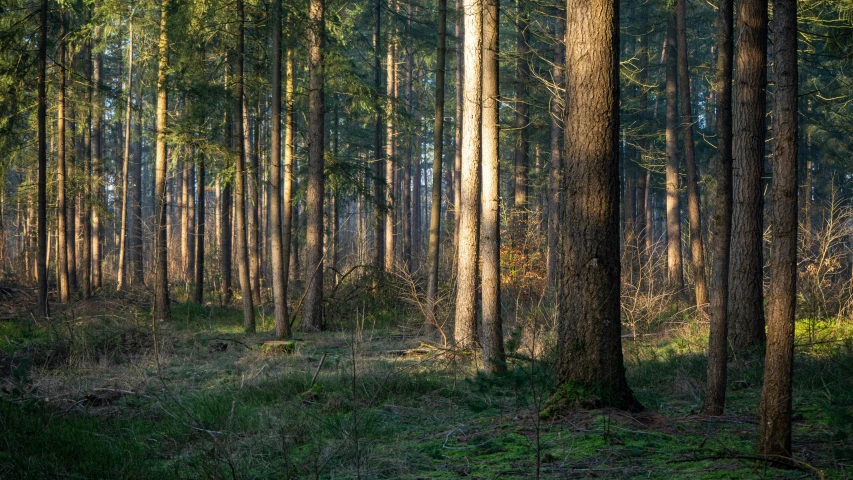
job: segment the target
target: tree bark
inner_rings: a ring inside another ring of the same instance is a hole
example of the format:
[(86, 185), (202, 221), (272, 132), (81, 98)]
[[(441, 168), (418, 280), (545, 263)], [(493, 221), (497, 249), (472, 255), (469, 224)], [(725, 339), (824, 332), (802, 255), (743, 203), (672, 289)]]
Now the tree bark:
[(66, 64), (69, 56), (66, 52), (67, 48), (65, 37), (65, 25), (66, 15), (63, 10), (60, 30), (59, 67), (58, 114), (57, 135), (58, 149), (57, 156), (57, 249), (58, 253), (57, 258), (59, 299), (61, 303), (68, 303), (70, 294), (68, 268), (67, 229), (66, 182), (67, 184), (66, 159), (66, 84), (67, 79)]
[(550, 99), (551, 103), (550, 110), (551, 117), (550, 150), (549, 192), (548, 207), (548, 252), (546, 270), (546, 276), (549, 290), (554, 293), (558, 286), (558, 271), (560, 192), (560, 184), (563, 172), (562, 151), (563, 138), (562, 131), (563, 102), (561, 97), (560, 90), (563, 86), (563, 73), (565, 38), (565, 16), (563, 8), (557, 6), (553, 29), (554, 34), (553, 67), (552, 72), (555, 90), (555, 95)]
[(377, 99), (374, 135), (374, 193), (374, 213), (375, 227), (373, 257), (373, 266), (377, 280), (381, 278), (384, 271), (385, 253), (385, 187), (386, 182), (382, 148), (382, 109), (379, 100), (381, 85), (381, 55), (380, 51), (381, 29), (381, 0), (376, 0), (374, 15), (374, 31), (373, 35), (374, 55), (373, 73), (374, 77), (374, 93)]
[(309, 0), (309, 30), (308, 34), (309, 86), (308, 98), (309, 118), (309, 149), (308, 180), (306, 202), (307, 223), (306, 234), (306, 290), (302, 324), (304, 329), (316, 331), (322, 329), (323, 269), (323, 210), (324, 188), (324, 139), (325, 133), (324, 116), (325, 112), (324, 99), (324, 63), (323, 52), (325, 36), (324, 0)]
[(687, 189), (688, 211), (690, 225), (691, 259), (694, 278), (697, 310), (701, 316), (704, 312), (708, 299), (700, 209), (700, 195), (697, 181), (699, 174), (696, 163), (693, 135), (693, 121), (690, 91), (687, 42), (686, 17), (686, 0), (678, 0), (676, 5), (678, 82), (679, 87), (682, 136), (687, 178)]
[(119, 244), (119, 255), (117, 281), (117, 290), (121, 291), (128, 276), (126, 267), (127, 261), (128, 203), (129, 171), (132, 111), (133, 65), (133, 18), (132, 14), (129, 21), (128, 40), (128, 69), (126, 87), (126, 106), (124, 138), (124, 147), (122, 167), (122, 189), (120, 239)]
[(166, 224), (167, 220), (166, 183), (167, 159), (166, 155), (167, 103), (168, 37), (167, 22), (167, 13), (169, 6), (169, 0), (161, 0), (160, 11), (160, 28), (158, 46), (158, 68), (156, 118), (155, 192), (156, 213), (155, 232), (155, 249), (154, 320), (156, 322), (170, 319), (170, 306), (169, 301)]
[[(272, 271), (274, 311), (276, 339), (284, 339), (290, 337), (290, 324), (287, 315), (287, 307), (285, 265), (285, 257), (282, 239), (282, 228), (281, 159), (281, 107), (282, 97), (281, 80), (282, 35), (281, 0), (273, 0), (272, 23), (273, 32), (272, 47), (272, 84), (270, 174), (270, 221), (271, 267)], [(292, 84), (292, 80), (288, 71), (287, 83)], [(287, 207), (291, 204), (287, 198)]]
[(482, 126), (482, 178), (481, 237), (480, 242), (482, 261), (482, 313), (483, 335), (482, 340), (484, 369), (487, 374), (499, 374), (506, 371), (506, 360), (504, 351), (502, 325), (500, 275), (500, 209), (499, 102), (499, 0), (486, 0), (483, 7)]
[[(454, 141), (455, 146), (453, 172), (453, 183), (452, 187), (454, 202), (453, 212), (454, 218), (453, 243), (456, 255), (458, 255), (459, 237), (462, 205), (461, 200), (462, 196), (461, 189), (462, 148), (463, 108), (464, 101), (463, 94), (463, 73), (464, 51), (463, 47), (464, 35), (464, 13), (462, 0), (456, 0), (456, 20), (455, 29), (456, 39), (455, 52), (456, 62), (455, 80), (456, 102)], [(454, 261), (454, 277), (457, 272), (458, 265)]]
[(462, 156), (465, 160), (460, 171), (461, 191), (461, 206), (459, 224), (459, 241), (457, 251), (457, 284), (454, 341), (458, 347), (467, 348), (475, 346), (477, 335), (477, 273), (479, 261), (480, 201), (481, 126), (482, 112), (481, 107), (482, 85), (483, 6), (481, 0), (463, 0), (465, 36), (464, 41), (464, 68), (462, 116)]
[(395, 196), (397, 189), (397, 183), (395, 179), (395, 144), (396, 138), (395, 133), (395, 101), (397, 96), (396, 49), (392, 35), (389, 31), (389, 36), (386, 60), (386, 104), (385, 108), (386, 120), (385, 159), (385, 179), (386, 183), (385, 194), (385, 251), (384, 266), (385, 272), (392, 272), (395, 266), (396, 246), (396, 214), (397, 206)]
[(198, 172), (197, 176), (198, 188), (198, 197), (196, 205), (196, 226), (195, 230), (196, 238), (195, 258), (194, 267), (194, 301), (199, 304), (203, 304), (204, 282), (205, 236), (205, 218), (206, 214), (205, 185), (205, 158), (203, 153), (198, 156)]
[[(91, 58), (91, 127), (91, 156), (92, 170), (91, 185), (92, 191), (90, 199), (91, 213), (91, 253), (92, 287), (96, 289), (102, 288), (102, 246), (103, 228), (100, 217), (101, 209), (105, 208), (105, 197), (103, 187), (103, 167), (101, 159), (102, 144), (103, 102), (100, 92), (103, 54), (99, 52), (93, 56), (90, 48), (89, 54)], [(97, 46), (100, 41), (100, 25), (94, 28), (93, 46)]]
[(735, 54), (735, 81), (738, 86), (734, 91), (733, 164), (733, 216), (730, 275), (729, 320), (729, 341), (734, 351), (741, 351), (745, 348), (764, 343), (765, 339), (763, 299), (763, 194), (762, 183), (764, 156), (765, 130), (767, 6), (767, 0), (741, 0), (737, 17), (738, 47)]
[(633, 410), (639, 407), (626, 381), (621, 348), (619, 228), (619, 51), (618, 4), (613, 0), (568, 0), (566, 31), (574, 33), (566, 39), (566, 89), (565, 162), (573, 174), (566, 176), (562, 216), (563, 248), (563, 271), (558, 322), (558, 349), (557, 381), (564, 395), (570, 395), (579, 388), (587, 392), (594, 403)]
[(524, 9), (523, 0), (516, 0), (518, 10), (517, 31), (517, 50), (515, 88), (515, 125), (514, 170), (513, 174), (514, 184), (514, 196), (513, 207), (515, 211), (516, 230), (520, 227), (522, 231), (526, 228), (528, 204), (529, 139), (528, 137), (529, 109), (527, 96), (530, 73), (529, 60), (530, 51), (529, 47), (527, 15)]
[(797, 56), (797, 0), (773, 0), (775, 86), (773, 106), (773, 236), (770, 261), (771, 277), (768, 304), (768, 327), (764, 377), (760, 408), (759, 437), (759, 452), (764, 455), (790, 458), (792, 454), (791, 444), (792, 424), (792, 381), (794, 370), (794, 339), (796, 304), (798, 201), (798, 79)]
[(717, 123), (717, 152), (715, 168), (715, 176), (717, 183), (713, 224), (715, 233), (712, 242), (712, 270), (709, 313), (710, 327), (708, 353), (708, 369), (705, 401), (703, 412), (707, 415), (718, 416), (724, 413), (727, 377), (727, 350), (729, 283), (729, 267), (731, 243), (732, 214), (732, 103), (733, 31), (733, 0), (720, 0), (717, 21), (717, 75), (715, 86), (717, 105), (716, 119)]
[(676, 118), (677, 114), (677, 73), (675, 11), (668, 15), (668, 21), (666, 41), (666, 191), (666, 221), (668, 282), (681, 294), (684, 287), (681, 244), (681, 221), (679, 195), (679, 179), (678, 172), (679, 166), (677, 144)]
[(244, 104), (244, 24), (245, 20), (243, 0), (236, 0), (236, 11), (238, 23), (237, 28), (237, 53), (235, 65), (235, 75), (234, 110), (236, 133), (234, 144), (236, 156), (235, 181), (235, 225), (237, 240), (237, 258), (243, 310), (243, 325), (245, 333), (255, 333), (254, 307), (250, 279), (250, 271), (247, 236), (246, 205), (246, 180), (247, 174), (245, 170), (246, 150), (246, 127), (248, 121)]
[(440, 251), (441, 193), (441, 183), (443, 164), (443, 137), (445, 97), (446, 51), (446, 32), (447, 0), (438, 0), (438, 43), (437, 48), (435, 110), (433, 145), (433, 163), (428, 254), (427, 262), (428, 266), (427, 303), (426, 321), (428, 326), (438, 328), (437, 313), (437, 300)]

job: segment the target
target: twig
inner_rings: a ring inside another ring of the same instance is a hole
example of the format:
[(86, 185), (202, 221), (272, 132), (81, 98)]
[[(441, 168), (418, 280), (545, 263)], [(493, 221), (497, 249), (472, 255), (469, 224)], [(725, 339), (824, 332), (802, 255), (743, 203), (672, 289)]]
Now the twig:
[(324, 352), (318, 365), (317, 369), (316, 369), (308, 389), (312, 388), (315, 383), (319, 373), (323, 365), (326, 358), (327, 354), (328, 353)]

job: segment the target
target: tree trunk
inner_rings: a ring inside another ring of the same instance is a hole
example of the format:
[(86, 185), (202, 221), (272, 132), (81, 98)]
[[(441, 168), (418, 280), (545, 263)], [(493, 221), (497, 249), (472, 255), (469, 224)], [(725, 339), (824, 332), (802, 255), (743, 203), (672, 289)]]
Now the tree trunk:
[(695, 287), (697, 311), (702, 315), (708, 300), (708, 296), (705, 272), (705, 264), (700, 211), (700, 198), (697, 180), (699, 175), (696, 163), (693, 135), (693, 119), (690, 92), (686, 23), (686, 9), (685, 0), (678, 0), (676, 8), (678, 81), (679, 87), (682, 136), (687, 177), (687, 189), (688, 211), (690, 224), (691, 256)]
[(57, 134), (58, 138), (57, 179), (57, 259), (59, 299), (61, 303), (68, 303), (70, 294), (68, 273), (67, 236), (67, 226), (66, 185), (67, 181), (66, 168), (66, 95), (66, 64), (69, 56), (66, 52), (67, 48), (65, 40), (65, 12), (63, 12), (60, 29), (60, 51), (59, 55), (60, 63), (59, 67), (58, 114)]
[(481, 108), (482, 86), (483, 4), (478, 0), (463, 0), (465, 33), (464, 48), (463, 115), (462, 156), (465, 160), (460, 171), (461, 191), (461, 206), (459, 224), (459, 242), (457, 250), (457, 286), (454, 340), (457, 346), (467, 348), (475, 346), (477, 334), (477, 273), (479, 260), (480, 200), (481, 126), (482, 112)]
[(277, 326), (277, 332), (289, 333), (290, 327), (287, 303), (290, 275), (296, 272), (295, 268), (291, 270), (291, 259), (297, 259), (298, 252), (292, 248), (293, 240), (293, 230), (296, 223), (294, 215), (293, 195), (294, 165), (294, 77), (295, 73), (293, 48), (289, 46), (286, 51), (285, 70), (285, 97), (284, 101), (285, 109), (284, 125), (285, 129), (284, 139), (283, 190), (282, 246), (283, 254), (282, 258), (284, 303), (284, 318), (288, 322), (287, 331)]
[(717, 76), (715, 85), (717, 104), (717, 152), (715, 170), (715, 177), (717, 181), (714, 217), (713, 221), (715, 234), (712, 240), (712, 270), (709, 314), (710, 326), (708, 353), (708, 370), (705, 403), (702, 411), (707, 415), (718, 416), (724, 413), (727, 377), (727, 350), (729, 283), (729, 269), (732, 221), (732, 106), (733, 0), (720, 0), (717, 23)]
[(194, 265), (194, 301), (200, 305), (203, 304), (204, 282), (205, 239), (205, 218), (206, 212), (205, 189), (205, 158), (203, 153), (198, 156), (198, 172), (197, 176), (198, 190), (197, 208), (195, 217), (196, 221), (196, 226), (195, 230), (196, 236), (195, 260)]
[(46, 259), (48, 247), (47, 242), (47, 203), (46, 194), (47, 174), (46, 170), (47, 160), (46, 121), (46, 66), (47, 54), (48, 4), (47, 0), (40, 0), (40, 13), (37, 92), (38, 151), (37, 206), (37, 265), (38, 303), (37, 308), (41, 318), (46, 319), (50, 317), (48, 298), (47, 265)]
[[(259, 214), (259, 193), (257, 181), (258, 163), (259, 152), (252, 148), (252, 124), (249, 120), (247, 97), (244, 91), (242, 111), (243, 118), (244, 152), (244, 168), (245, 172), (244, 181), (246, 196), (245, 202), (246, 212), (248, 265), (252, 297), (255, 304), (261, 305), (260, 287)], [(257, 133), (258, 118), (256, 117), (254, 127)]]
[[(464, 89), (463, 80), (463, 73), (464, 51), (463, 47), (464, 37), (464, 13), (462, 0), (456, 0), (456, 23), (455, 27), (456, 39), (455, 51), (456, 63), (455, 80), (456, 102), (454, 142), (455, 150), (453, 173), (453, 183), (452, 187), (454, 202), (454, 228), (453, 241), (455, 252), (458, 256), (459, 237), (462, 205), (462, 187), (461, 182), (463, 129), (463, 106), (464, 102), (463, 93)], [(458, 265), (454, 261), (454, 277), (457, 272)]]
[(235, 181), (235, 225), (237, 240), (237, 258), (243, 310), (243, 325), (245, 333), (255, 333), (254, 307), (250, 279), (250, 271), (247, 236), (246, 205), (246, 180), (247, 174), (245, 170), (247, 125), (248, 121), (244, 104), (244, 24), (245, 20), (243, 0), (236, 0), (236, 12), (238, 21), (237, 30), (237, 53), (235, 65), (235, 75), (234, 110), (236, 133), (234, 144), (236, 156)]
[(394, 113), (397, 88), (396, 49), (393, 38), (389, 38), (386, 59), (386, 104), (385, 108), (386, 118), (385, 163), (385, 179), (386, 183), (385, 194), (385, 251), (384, 266), (385, 272), (392, 272), (395, 266), (396, 244), (396, 212), (397, 206), (395, 196), (397, 184), (395, 180), (395, 113)]
[[(271, 248), (270, 252), (272, 273), (275, 328), (276, 339), (284, 339), (290, 337), (290, 324), (287, 316), (286, 277), (285, 256), (282, 240), (281, 210), (282, 206), (281, 181), (281, 81), (282, 34), (281, 0), (274, 0), (272, 6), (272, 26), (273, 30), (272, 49), (272, 85), (270, 172), (270, 240)], [(287, 83), (292, 86), (292, 78), (288, 71)], [(285, 205), (290, 206), (290, 201), (287, 197)]]
[[(374, 193), (374, 213), (375, 227), (373, 257), (373, 266), (377, 280), (381, 278), (384, 271), (385, 253), (385, 212), (386, 208), (385, 199), (386, 180), (382, 156), (382, 109), (377, 99), (374, 135)], [(374, 15), (375, 17), (373, 38), (374, 52), (374, 63), (373, 67), (374, 83), (374, 90), (378, 97), (381, 86), (381, 68), (380, 55), (381, 25), (380, 21), (382, 5), (380, 0), (376, 0)]]
[(325, 107), (324, 102), (324, 63), (323, 52), (325, 36), (324, 0), (309, 0), (309, 30), (308, 34), (309, 86), (308, 100), (309, 116), (309, 137), (308, 180), (306, 200), (307, 225), (306, 232), (306, 255), (305, 268), (306, 290), (302, 324), (304, 329), (316, 331), (322, 329), (323, 271), (323, 224), (325, 127), (324, 122)]
[(433, 163), (428, 254), (427, 262), (428, 266), (427, 305), (426, 319), (427, 325), (435, 328), (439, 327), (437, 319), (437, 300), (440, 249), (441, 183), (443, 163), (443, 136), (445, 96), (446, 54), (446, 28), (447, 0), (438, 0), (438, 43), (437, 47), (435, 110), (433, 146)]
[(503, 343), (500, 285), (500, 207), (499, 102), (499, 0), (487, 0), (483, 5), (482, 114), (482, 179), (481, 236), (480, 243), (482, 259), (482, 315), (483, 335), (482, 340), (484, 369), (487, 374), (498, 374), (506, 371), (506, 361)]
[(798, 137), (797, 0), (773, 0), (775, 85), (773, 108), (773, 237), (770, 262), (771, 276), (768, 304), (768, 327), (764, 379), (760, 408), (759, 437), (759, 452), (764, 455), (790, 458), (792, 454), (791, 443), (792, 423), (792, 379), (794, 371), (794, 335), (796, 310), (798, 177), (797, 167)]
[(737, 88), (734, 92), (733, 165), (733, 216), (730, 275), (729, 322), (729, 341), (736, 352), (765, 342), (763, 299), (763, 196), (762, 181), (764, 157), (765, 129), (767, 5), (767, 0), (741, 0), (737, 17), (738, 47), (734, 58)]
[(558, 279), (559, 224), (560, 198), (560, 184), (563, 170), (562, 153), (562, 131), (563, 103), (559, 90), (563, 85), (563, 74), (565, 35), (565, 17), (563, 9), (557, 6), (553, 29), (555, 41), (554, 45), (552, 74), (556, 89), (555, 94), (551, 99), (550, 163), (549, 182), (548, 215), (548, 252), (546, 270), (546, 274), (548, 289), (552, 292), (556, 291)]
[(182, 280), (188, 283), (192, 277), (190, 239), (192, 235), (190, 230), (191, 222), (189, 199), (190, 197), (190, 185), (192, 182), (192, 164), (187, 157), (181, 164), (182, 172), (180, 179), (180, 213), (181, 233), (180, 244), (181, 254)]
[(675, 13), (668, 14), (668, 23), (666, 41), (666, 184), (666, 219), (668, 282), (681, 294), (684, 286), (682, 262), (679, 194), (678, 159), (676, 121), (677, 111), (677, 64), (675, 38)]
[(133, 18), (131, 14), (128, 33), (128, 73), (126, 85), (126, 107), (124, 137), (124, 147), (122, 167), (121, 210), (121, 218), (117, 283), (117, 290), (121, 291), (128, 276), (126, 267), (127, 259), (128, 205), (128, 196), (131, 129), (132, 114), (133, 60)]
[(167, 243), (166, 228), (167, 218), (166, 185), (167, 159), (166, 152), (167, 104), (168, 37), (167, 22), (168, 0), (161, 0), (160, 12), (161, 16), (158, 49), (159, 64), (158, 69), (156, 117), (155, 193), (156, 212), (155, 235), (155, 249), (154, 322), (170, 319), (170, 312), (168, 282)]
[(138, 85), (137, 99), (136, 145), (134, 151), (135, 158), (133, 162), (134, 170), (134, 183), (132, 187), (132, 202), (130, 220), (130, 241), (129, 249), (131, 265), (129, 285), (140, 285), (144, 283), (144, 259), (142, 237), (142, 185), (143, 181), (142, 158), (142, 114), (143, 97), (141, 87)]
[(530, 53), (528, 36), (529, 32), (526, 13), (523, 4), (524, 0), (516, 0), (518, 10), (517, 33), (517, 49), (515, 91), (515, 127), (514, 170), (513, 174), (514, 184), (514, 197), (513, 206), (515, 210), (516, 231), (526, 229), (527, 218), (529, 154), (528, 124), (529, 120), (528, 114), (529, 110), (527, 94), (530, 70), (528, 57)]
[[(103, 227), (100, 218), (101, 209), (105, 207), (105, 197), (103, 187), (103, 166), (101, 160), (103, 113), (102, 98), (100, 93), (101, 69), (103, 54), (99, 52), (93, 56), (90, 48), (89, 54), (91, 58), (91, 127), (91, 149), (92, 175), (91, 179), (92, 191), (90, 198), (91, 212), (91, 254), (92, 286), (94, 290), (102, 287), (102, 247)], [(96, 49), (100, 39), (100, 27), (96, 26), (94, 30), (94, 37), (93, 42)]]
[(565, 155), (566, 167), (574, 174), (566, 176), (561, 226), (563, 234), (563, 272), (558, 322), (558, 338), (559, 352), (557, 381), (567, 396), (579, 387), (596, 398), (589, 399), (598, 404), (624, 408), (638, 408), (637, 403), (626, 381), (621, 348), (619, 228), (619, 40), (617, 4), (614, 0), (567, 0), (567, 31), (574, 33), (566, 39), (566, 95)]

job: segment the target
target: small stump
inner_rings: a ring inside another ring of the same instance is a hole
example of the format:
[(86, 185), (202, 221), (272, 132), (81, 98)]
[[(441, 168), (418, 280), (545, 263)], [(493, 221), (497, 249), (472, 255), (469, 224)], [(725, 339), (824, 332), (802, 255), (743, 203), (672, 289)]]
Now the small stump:
[(295, 341), (265, 341), (262, 348), (263, 353), (273, 355), (280, 354), (285, 355), (289, 355), (295, 352)]

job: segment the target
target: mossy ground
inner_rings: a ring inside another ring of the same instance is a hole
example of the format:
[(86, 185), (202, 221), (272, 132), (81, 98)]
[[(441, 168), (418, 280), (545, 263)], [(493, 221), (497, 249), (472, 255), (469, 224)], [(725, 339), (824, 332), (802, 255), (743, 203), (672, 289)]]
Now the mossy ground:
[[(553, 387), (550, 356), (535, 362), (516, 351), (503, 378), (486, 378), (476, 373), (479, 358), (421, 345), (437, 340), (420, 335), (421, 318), (398, 311), (364, 309), (333, 332), (297, 335), (293, 355), (265, 355), (260, 345), (271, 338), (272, 320), (261, 316), (257, 335), (244, 335), (238, 309), (175, 304), (171, 323), (158, 325), (156, 355), (149, 316), (141, 308), (125, 306), (108, 309), (80, 302), (57, 314), (49, 326), (24, 318), (0, 322), (2, 392), (0, 402), (0, 478), (460, 478), (536, 478), (537, 467), (542, 478), (800, 478), (804, 476), (853, 477), (853, 328), (844, 322), (803, 322), (798, 326), (795, 389), (795, 453), (804, 469), (781, 470), (754, 459), (762, 365), (761, 353), (731, 359), (727, 415), (712, 420), (699, 415), (705, 372), (703, 326), (689, 323), (625, 345), (628, 381), (646, 411), (633, 414), (612, 410), (575, 410), (557, 418), (543, 419), (539, 413)], [(25, 353), (57, 351), (54, 362)], [(326, 354), (314, 384), (312, 380)]]

